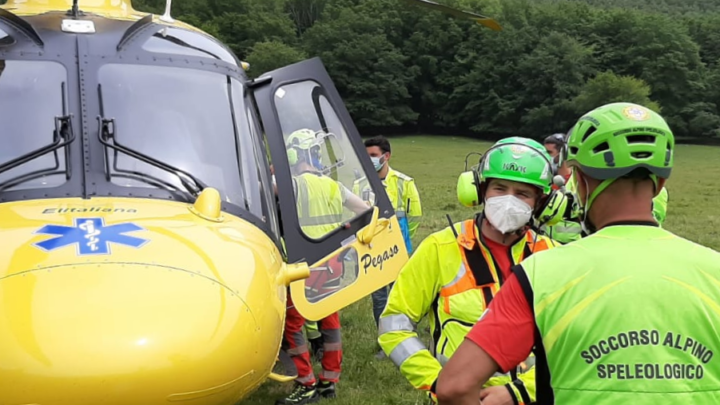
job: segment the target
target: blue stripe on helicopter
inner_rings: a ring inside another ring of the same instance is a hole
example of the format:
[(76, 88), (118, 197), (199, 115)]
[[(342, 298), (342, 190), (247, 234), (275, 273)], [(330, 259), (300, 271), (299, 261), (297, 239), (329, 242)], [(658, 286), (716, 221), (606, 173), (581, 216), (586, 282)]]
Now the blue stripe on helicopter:
[(110, 243), (138, 248), (145, 244), (150, 240), (124, 234), (129, 232), (140, 231), (145, 229), (132, 223), (123, 223), (106, 226), (103, 218), (74, 218), (74, 226), (46, 225), (34, 233), (37, 234), (56, 235), (54, 238), (33, 244), (45, 251), (52, 251), (70, 245), (76, 245), (78, 255), (101, 255), (111, 253)]

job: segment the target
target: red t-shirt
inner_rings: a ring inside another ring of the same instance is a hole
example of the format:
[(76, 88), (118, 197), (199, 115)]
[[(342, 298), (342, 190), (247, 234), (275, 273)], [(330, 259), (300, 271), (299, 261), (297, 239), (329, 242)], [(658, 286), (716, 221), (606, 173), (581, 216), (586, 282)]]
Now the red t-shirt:
[(511, 273), (510, 247), (491, 240), (488, 238), (484, 238), (483, 242), (488, 248), (491, 254), (498, 266), (502, 274), (503, 280), (507, 280)]
[(516, 276), (512, 274), (505, 282), (492, 301), (483, 317), (478, 321), (465, 337), (482, 348), (500, 366), (502, 373), (513, 369), (527, 358), (534, 345), (535, 322), (533, 313)]

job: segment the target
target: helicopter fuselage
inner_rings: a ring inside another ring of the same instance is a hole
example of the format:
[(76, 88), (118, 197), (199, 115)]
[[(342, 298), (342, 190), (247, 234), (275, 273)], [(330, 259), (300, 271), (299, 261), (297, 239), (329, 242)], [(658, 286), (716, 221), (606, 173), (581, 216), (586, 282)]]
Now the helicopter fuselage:
[(209, 223), (178, 203), (141, 199), (106, 198), (76, 199), (70, 198), (0, 204), (2, 245), (0, 263), (4, 263), (0, 276), (0, 402), (7, 404), (159, 404), (175, 402), (198, 404), (231, 404), (264, 381), (271, 369), (280, 344), (284, 317), (286, 287), (278, 281), (283, 263), (280, 253), (262, 230), (230, 215), (223, 223)]
[[(287, 288), (281, 275), (285, 265), (278, 243), (274, 203), (257, 128), (249, 128), (247, 115), (253, 113), (243, 85), (247, 79), (238, 60), (222, 45), (194, 30), (157, 25), (151, 19), (111, 19), (89, 13), (75, 19), (62, 10), (19, 18), (5, 12), (0, 18), (0, 113), (4, 132), (0, 158), (0, 393), (0, 403), (13, 405), (152, 404), (179, 402), (190, 404), (231, 404), (264, 381), (271, 370), (281, 342)], [(223, 209), (210, 216), (189, 208), (206, 186), (221, 190), (215, 203)]]

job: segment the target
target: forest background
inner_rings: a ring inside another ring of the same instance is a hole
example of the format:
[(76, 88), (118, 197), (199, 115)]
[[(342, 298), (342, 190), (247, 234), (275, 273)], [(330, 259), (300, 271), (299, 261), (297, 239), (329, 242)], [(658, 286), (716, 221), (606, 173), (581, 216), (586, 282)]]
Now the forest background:
[[(504, 28), (498, 33), (477, 24), (413, 6), (401, 0), (184, 0), (173, 2), (173, 17), (197, 26), (228, 44), (240, 59), (250, 63), (250, 77), (314, 56), (321, 57), (362, 135), (418, 133), (474, 137), (489, 140), (512, 135), (540, 138), (555, 132), (566, 132), (579, 115), (605, 102), (624, 100), (645, 104), (662, 113), (678, 137), (689, 142), (715, 143), (720, 141), (720, 0), (445, 0), (441, 3), (494, 17)], [(134, 0), (135, 9), (162, 14), (166, 0)]]

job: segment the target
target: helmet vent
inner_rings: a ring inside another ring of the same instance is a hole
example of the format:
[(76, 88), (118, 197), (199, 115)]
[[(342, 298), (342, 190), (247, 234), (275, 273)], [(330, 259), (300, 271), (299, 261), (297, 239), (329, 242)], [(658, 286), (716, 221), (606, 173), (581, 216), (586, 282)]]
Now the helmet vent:
[(647, 144), (654, 145), (656, 141), (656, 136), (648, 134), (637, 134), (635, 135), (630, 135), (626, 137), (628, 144)]
[(607, 142), (603, 142), (593, 148), (593, 152), (596, 154), (602, 153), (610, 150), (609, 144)]
[(585, 142), (588, 137), (594, 133), (597, 129), (595, 126), (591, 126), (585, 134), (584, 134), (581, 142)]
[(631, 155), (633, 158), (638, 159), (646, 159), (652, 157), (653, 154), (650, 152), (632, 152)]

